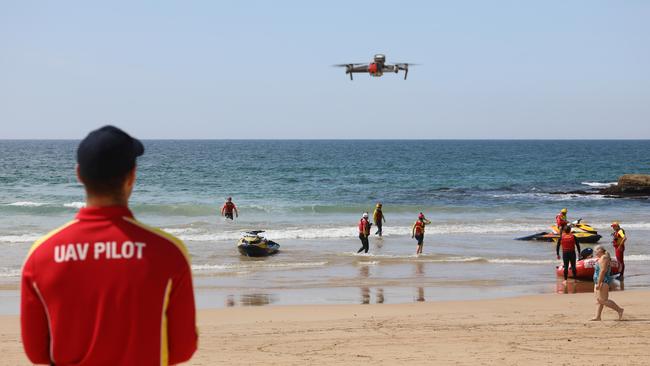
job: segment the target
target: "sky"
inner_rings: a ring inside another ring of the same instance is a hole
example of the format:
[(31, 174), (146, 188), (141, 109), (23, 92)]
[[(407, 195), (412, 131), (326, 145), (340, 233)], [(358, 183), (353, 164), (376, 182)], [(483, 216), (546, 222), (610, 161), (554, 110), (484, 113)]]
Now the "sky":
[[(550, 139), (650, 138), (650, 1), (300, 1), (55, 1), (0, 1), (0, 139), (78, 139), (103, 124), (114, 124), (143, 139)], [(370, 61), (375, 53), (386, 53), (387, 62), (409, 62), (421, 64), (410, 68), (408, 80), (391, 73), (377, 79), (360, 73), (352, 83), (342, 70), (332, 64)]]

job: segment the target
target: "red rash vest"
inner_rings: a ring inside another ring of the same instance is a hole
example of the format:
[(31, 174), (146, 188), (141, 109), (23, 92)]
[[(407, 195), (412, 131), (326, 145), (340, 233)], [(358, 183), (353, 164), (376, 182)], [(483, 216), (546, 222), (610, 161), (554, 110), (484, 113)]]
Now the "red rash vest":
[(236, 208), (235, 204), (231, 202), (227, 202), (223, 205), (222, 210), (225, 212), (223, 213), (227, 213), (232, 214), (234, 209)]
[(35, 242), (27, 256), (23, 269), (21, 285), (21, 325), (23, 345), (29, 360), (36, 364), (77, 365), (169, 365), (189, 360), (197, 347), (198, 334), (195, 321), (195, 308), (191, 269), (187, 250), (180, 240), (160, 230), (146, 226), (136, 221), (127, 207), (82, 208), (74, 220)]
[(565, 252), (575, 252), (576, 242), (575, 238), (573, 234), (567, 234), (563, 233), (561, 236), (561, 243), (562, 251)]

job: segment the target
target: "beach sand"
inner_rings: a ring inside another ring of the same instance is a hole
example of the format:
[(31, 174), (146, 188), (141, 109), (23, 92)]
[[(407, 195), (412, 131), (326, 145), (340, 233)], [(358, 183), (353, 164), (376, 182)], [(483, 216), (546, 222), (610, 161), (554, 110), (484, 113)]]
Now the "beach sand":
[[(602, 322), (590, 322), (595, 307), (593, 293), (563, 295), (551, 294), (490, 300), (416, 303), (408, 304), (283, 306), (243, 307), (199, 311), (200, 346), (189, 365), (244, 365), (255, 364), (278, 365), (409, 364), (464, 365), (597, 365), (601, 364), (624, 365), (649, 365), (650, 359), (650, 291), (613, 292), (612, 298), (626, 309), (623, 322), (615, 321), (617, 313), (605, 308)], [(18, 316), (0, 316), (0, 365), (29, 365), (21, 349)]]

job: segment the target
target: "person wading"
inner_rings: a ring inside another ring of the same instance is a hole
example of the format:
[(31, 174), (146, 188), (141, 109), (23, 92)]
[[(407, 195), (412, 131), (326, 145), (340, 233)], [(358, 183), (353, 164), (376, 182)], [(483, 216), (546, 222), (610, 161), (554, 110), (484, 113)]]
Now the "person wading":
[(356, 253), (360, 253), (363, 251), (368, 254), (369, 246), (369, 242), (368, 238), (370, 233), (370, 229), (371, 225), (368, 219), (368, 212), (363, 213), (362, 217), (359, 222), (358, 227), (359, 237), (363, 246)]
[(381, 203), (377, 203), (375, 209), (373, 213), (373, 219), (374, 223), (377, 227), (377, 230), (375, 234), (381, 237), (383, 232), (382, 229), (383, 223), (385, 223), (385, 217), (382, 210), (382, 205)]
[(417, 244), (416, 255), (422, 254), (424, 234), (425, 232), (425, 227), (427, 224), (431, 224), (431, 222), (425, 218), (424, 214), (420, 211), (418, 218), (415, 222), (412, 227), (412, 238), (416, 238)]
[(236, 205), (232, 202), (232, 198), (228, 197), (225, 202), (221, 209), (221, 215), (225, 217), (227, 219), (233, 220), (233, 212), (235, 215), (235, 217), (238, 217), (238, 211)]

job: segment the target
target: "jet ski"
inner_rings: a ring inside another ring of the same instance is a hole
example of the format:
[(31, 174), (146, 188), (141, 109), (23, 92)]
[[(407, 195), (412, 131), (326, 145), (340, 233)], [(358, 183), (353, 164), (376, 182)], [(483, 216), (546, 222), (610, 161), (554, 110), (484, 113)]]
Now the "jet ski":
[(250, 257), (262, 257), (272, 255), (278, 252), (280, 245), (268, 239), (263, 235), (264, 231), (260, 230), (252, 231), (242, 232), (237, 247), (240, 254)]
[[(574, 234), (579, 243), (592, 244), (597, 243), (602, 238), (593, 227), (589, 226), (588, 224), (582, 223), (582, 219), (578, 219), (570, 224), (572, 229), (572, 234)], [(553, 242), (558, 240), (560, 236), (558, 227), (555, 225), (551, 227), (552, 232), (542, 232), (527, 236), (516, 238), (516, 240), (533, 240)]]

